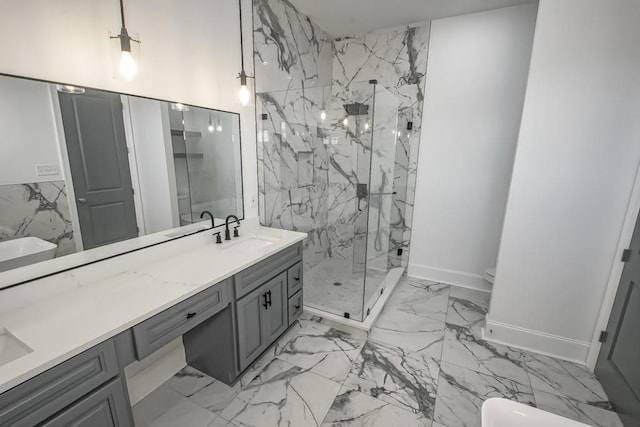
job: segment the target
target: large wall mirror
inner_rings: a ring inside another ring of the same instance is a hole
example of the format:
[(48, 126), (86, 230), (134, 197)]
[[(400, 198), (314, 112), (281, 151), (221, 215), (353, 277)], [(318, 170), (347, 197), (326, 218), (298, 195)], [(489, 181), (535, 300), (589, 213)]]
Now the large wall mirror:
[[(210, 227), (210, 219), (201, 219), (202, 212), (209, 210), (217, 220), (216, 225), (230, 213), (243, 218), (240, 130), (239, 114), (93, 89), (0, 75), (0, 288), (15, 284), (16, 278), (33, 278), (183, 236)], [(32, 274), (26, 274), (25, 268), (31, 268)]]

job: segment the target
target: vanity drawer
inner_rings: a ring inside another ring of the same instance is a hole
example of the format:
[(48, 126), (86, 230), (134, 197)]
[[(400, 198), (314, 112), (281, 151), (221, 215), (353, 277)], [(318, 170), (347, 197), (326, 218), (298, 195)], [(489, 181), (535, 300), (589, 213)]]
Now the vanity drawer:
[(0, 425), (23, 426), (33, 426), (42, 422), (112, 378), (118, 375), (119, 371), (115, 347), (112, 340), (108, 340), (56, 366), (0, 395)]
[(133, 332), (137, 359), (141, 360), (152, 353), (199, 324), (226, 308), (230, 301), (230, 291), (231, 277), (192, 297), (133, 327)]
[(288, 303), (288, 324), (290, 325), (302, 314), (303, 310), (303, 291), (301, 290), (293, 296), (289, 298)]
[(235, 275), (235, 297), (238, 299), (255, 289), (302, 259), (302, 245), (299, 243), (291, 247), (287, 248), (252, 266), (240, 272)]
[(130, 414), (130, 408), (121, 379), (117, 378), (95, 391), (45, 422), (40, 427), (65, 427), (69, 426), (80, 427), (128, 427), (133, 425)]
[(304, 263), (300, 262), (288, 269), (287, 273), (288, 279), (288, 296), (290, 297), (300, 290), (303, 285), (303, 264)]

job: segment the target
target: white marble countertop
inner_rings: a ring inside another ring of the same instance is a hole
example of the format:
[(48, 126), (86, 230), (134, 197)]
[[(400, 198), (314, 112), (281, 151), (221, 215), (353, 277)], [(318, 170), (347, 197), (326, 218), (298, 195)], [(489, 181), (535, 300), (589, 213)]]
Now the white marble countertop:
[[(64, 290), (27, 304), (16, 301), (17, 309), (0, 312), (0, 329), (6, 329), (31, 348), (32, 352), (0, 367), (0, 393), (5, 391), (155, 315), (160, 312), (229, 277), (272, 254), (303, 240), (307, 234), (257, 226), (247, 230), (240, 229), (243, 236), (221, 245), (215, 244), (210, 232), (200, 233), (160, 245), (153, 250), (145, 249), (39, 280), (37, 286), (62, 286)], [(264, 248), (255, 248), (240, 243), (253, 237), (266, 238), (274, 243)], [(91, 273), (81, 271), (87, 268)]]

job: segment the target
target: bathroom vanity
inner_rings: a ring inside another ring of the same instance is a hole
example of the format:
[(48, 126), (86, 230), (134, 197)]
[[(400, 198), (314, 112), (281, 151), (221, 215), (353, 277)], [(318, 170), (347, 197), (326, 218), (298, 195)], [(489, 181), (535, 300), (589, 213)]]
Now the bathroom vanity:
[[(138, 267), (122, 266), (122, 271), (113, 271), (94, 283), (82, 283), (82, 273), (65, 279), (81, 282), (75, 288), (0, 315), (0, 328), (27, 347), (26, 353), (0, 365), (0, 425), (34, 426), (127, 426), (133, 424), (124, 367), (145, 358), (175, 339), (182, 337), (188, 364), (228, 384), (234, 383), (245, 370), (286, 331), (302, 312), (303, 300), (302, 233), (256, 227), (245, 236), (221, 245), (214, 244), (210, 233), (199, 233), (159, 247), (138, 251), (138, 258), (147, 260)], [(117, 264), (117, 258), (81, 268), (108, 269), (103, 263)], [(63, 277), (42, 279), (49, 280), (52, 286)]]

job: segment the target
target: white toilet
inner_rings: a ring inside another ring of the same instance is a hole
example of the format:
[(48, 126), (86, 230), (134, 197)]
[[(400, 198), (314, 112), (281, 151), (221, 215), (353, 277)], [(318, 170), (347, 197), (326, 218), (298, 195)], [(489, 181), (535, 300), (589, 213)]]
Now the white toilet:
[(520, 403), (501, 398), (489, 398), (482, 404), (482, 427), (586, 427), (590, 427), (589, 425), (560, 416)]

